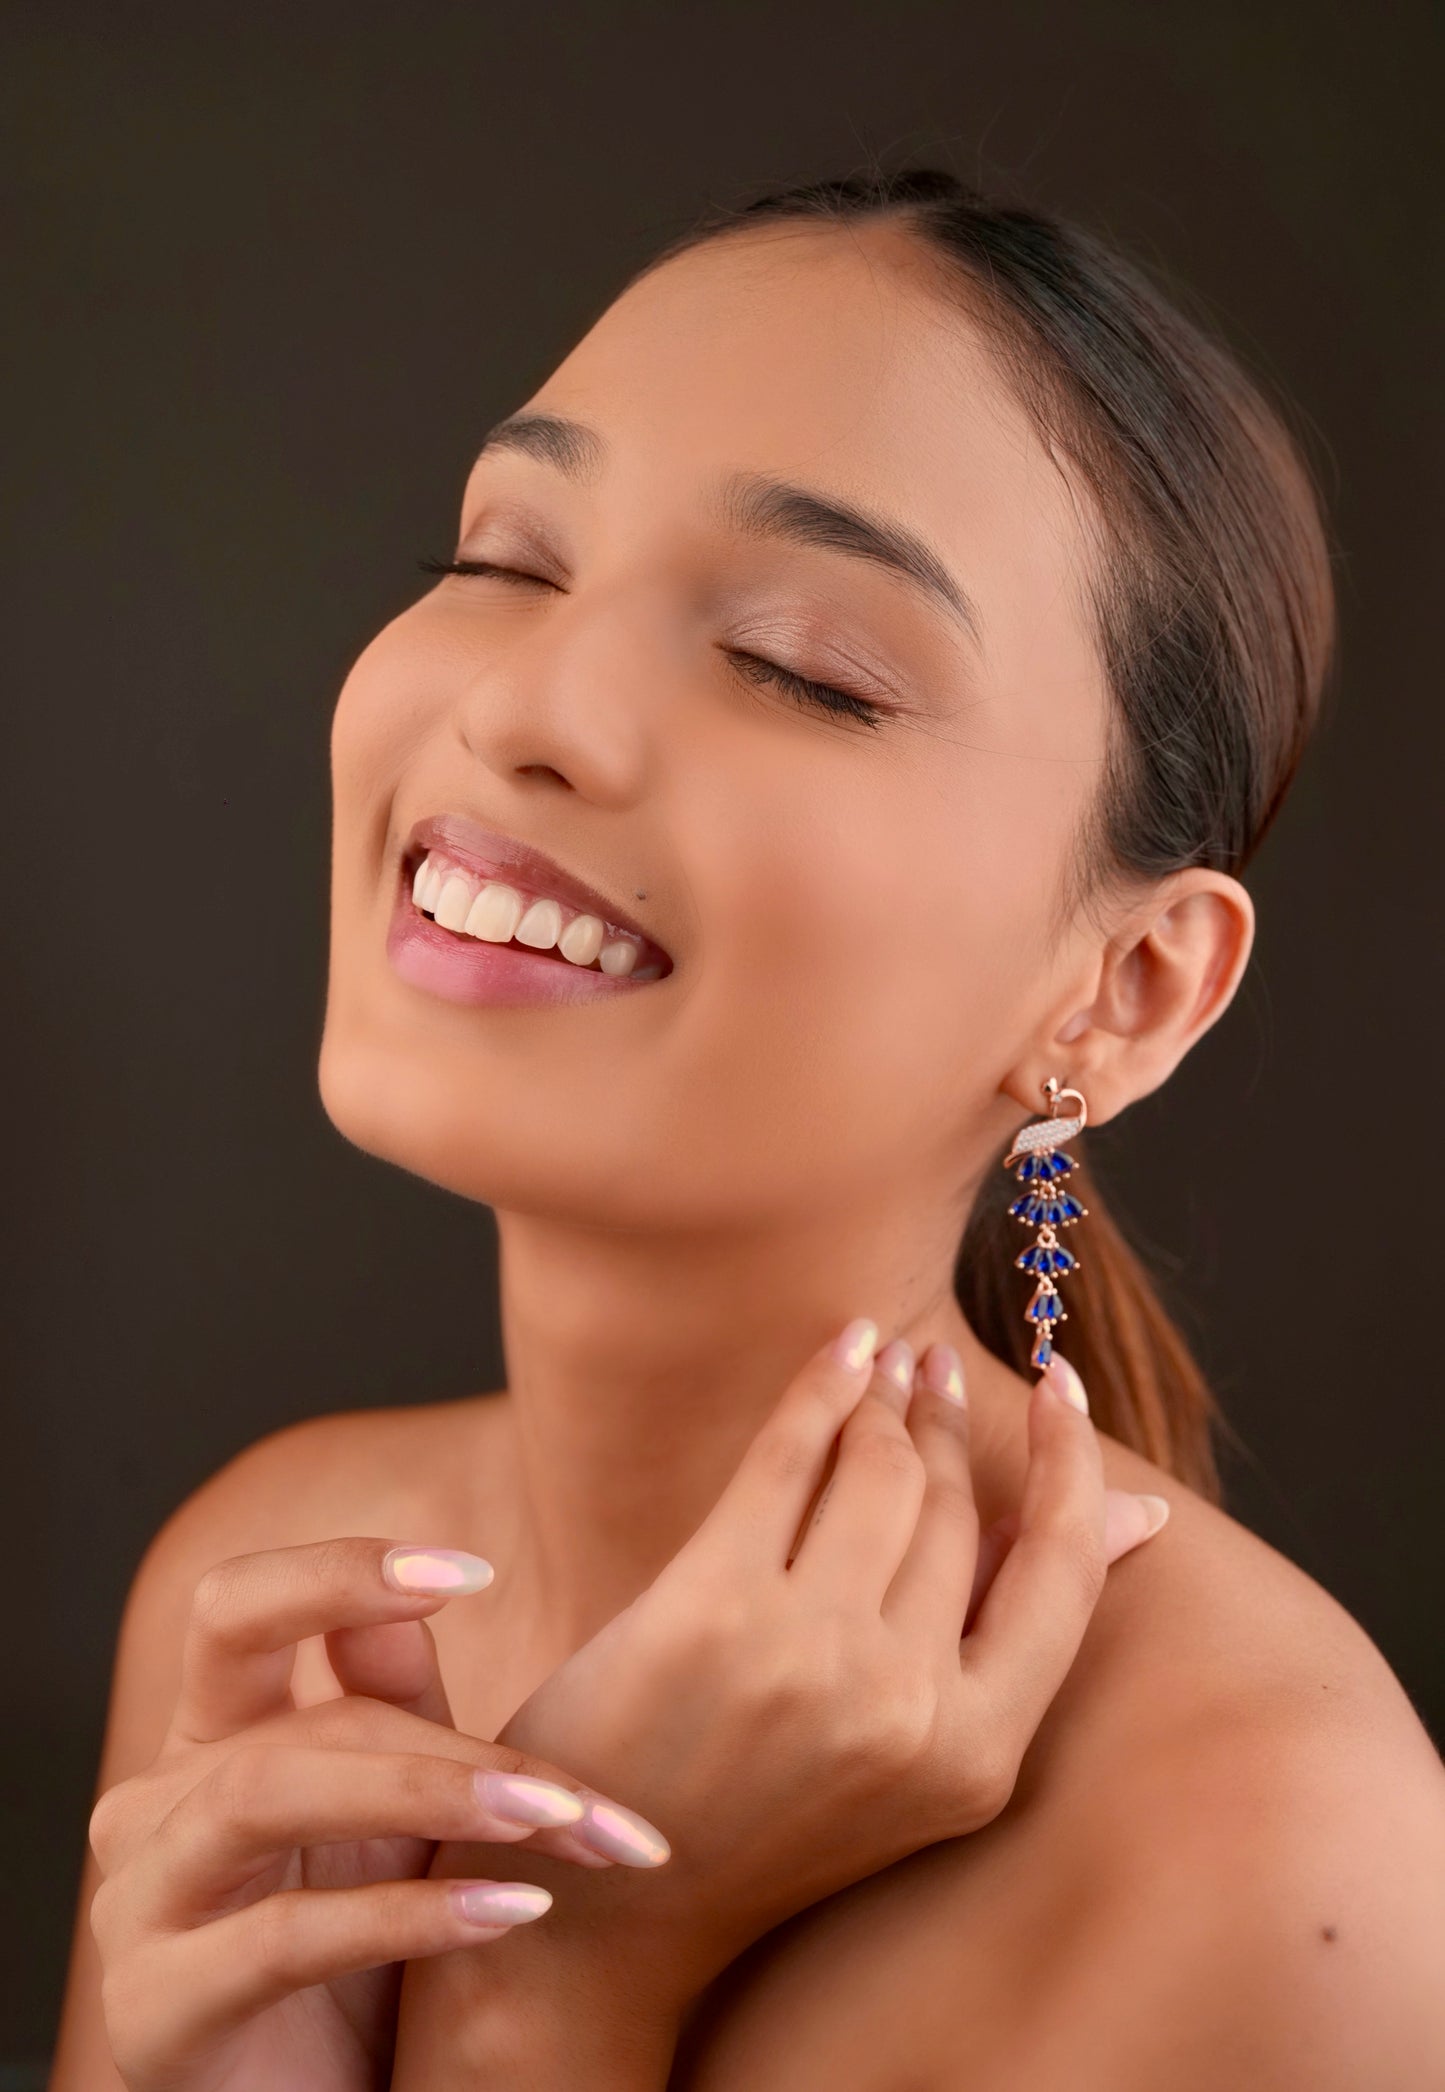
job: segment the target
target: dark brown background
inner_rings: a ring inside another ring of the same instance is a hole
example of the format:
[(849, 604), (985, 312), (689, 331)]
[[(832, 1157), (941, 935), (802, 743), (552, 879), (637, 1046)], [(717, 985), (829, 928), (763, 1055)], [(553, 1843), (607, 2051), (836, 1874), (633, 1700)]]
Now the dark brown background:
[(246, 1441), (306, 1413), (472, 1391), (499, 1379), (490, 1215), (348, 1149), (320, 1111), (314, 1073), (325, 978), (329, 709), (353, 656), (424, 585), (414, 558), (446, 550), (476, 439), (533, 389), (633, 267), (713, 196), (852, 167), (864, 151), (1012, 177), (1182, 273), (1314, 427), (1339, 545), (1345, 658), (1337, 699), (1250, 882), (1260, 913), (1256, 955), (1235, 1006), (1167, 1087), (1097, 1138), (1125, 1216), (1156, 1256), (1249, 1453), (1231, 1465), (1231, 1508), (1332, 1590), (1378, 1641), (1438, 1738), (1445, 1713), (1439, 1606), (1442, 1395), (1429, 1317), (1437, 1289), (1441, 762), (1439, 470), (1439, 165), (1429, 152), (1441, 47), (1426, 5), (1089, 4), (672, 7), (630, 4), (314, 9), (9, 8), (0, 51), (10, 216), (6, 477), (5, 887), (7, 1640), (2, 1842), (8, 1868), (0, 2089), (37, 2085), (53, 2032), (119, 1609), (140, 1549), (174, 1503)]

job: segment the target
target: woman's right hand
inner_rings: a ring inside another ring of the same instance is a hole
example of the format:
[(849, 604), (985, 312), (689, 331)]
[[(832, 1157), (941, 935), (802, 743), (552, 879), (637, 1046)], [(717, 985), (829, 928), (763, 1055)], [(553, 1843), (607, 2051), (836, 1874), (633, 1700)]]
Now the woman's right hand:
[[(368, 2092), (389, 2082), (404, 1962), (493, 1939), (548, 1908), (551, 1893), (526, 1882), (426, 1878), (437, 1840), (530, 1841), (530, 1849), (595, 1868), (613, 1861), (586, 1843), (593, 1804), (617, 1805), (550, 1764), (455, 1730), (423, 1614), (491, 1578), (479, 1557), (394, 1547), (386, 1539), (348, 1537), (234, 1557), (216, 1565), (198, 1583), (187, 1634), (180, 1691), (163, 1746), (149, 1769), (108, 1789), (94, 1808), (88, 1834), (103, 1876), (89, 1913), (103, 1968), (102, 2005), (113, 2055), (128, 2092)], [(298, 1710), (289, 1688), (297, 1641), (321, 1633), (345, 1697)], [(382, 1566), (405, 1556), (417, 1588), (397, 1589)]]

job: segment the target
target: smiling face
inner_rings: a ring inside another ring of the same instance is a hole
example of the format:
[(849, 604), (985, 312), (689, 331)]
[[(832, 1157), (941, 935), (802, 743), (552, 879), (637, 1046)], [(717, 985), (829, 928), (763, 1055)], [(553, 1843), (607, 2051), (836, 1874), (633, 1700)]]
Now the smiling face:
[[(970, 322), (931, 288), (930, 264), (896, 227), (752, 232), (690, 251), (627, 288), (525, 406), (591, 434), (518, 437), (486, 446), (465, 487), (456, 554), (533, 578), (450, 574), (377, 636), (350, 671), (335, 713), (331, 971), (320, 1071), (323, 1104), (341, 1132), (371, 1152), (490, 1205), (624, 1228), (770, 1224), (868, 1199), (883, 1179), (948, 1188), (989, 1164), (1022, 1114), (999, 1087), (1028, 1045), (1079, 948), (1054, 938), (1056, 897), (1103, 759), (1107, 704), (1086, 606), (1084, 508)], [(536, 849), (613, 903), (671, 962), (663, 977), (570, 999), (478, 1004), (439, 994), (388, 952), (410, 900), (418, 823), (455, 814)], [(852, 549), (857, 531), (763, 489), (780, 481), (909, 535), (909, 571)], [(773, 677), (767, 663), (844, 694), (842, 710)]]

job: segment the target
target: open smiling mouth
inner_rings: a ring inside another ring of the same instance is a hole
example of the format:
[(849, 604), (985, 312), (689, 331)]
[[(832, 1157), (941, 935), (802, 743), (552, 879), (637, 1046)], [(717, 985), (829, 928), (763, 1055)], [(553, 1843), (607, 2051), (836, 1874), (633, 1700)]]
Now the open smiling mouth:
[(524, 952), (582, 974), (602, 975), (640, 985), (663, 977), (673, 969), (670, 956), (648, 938), (520, 884), (482, 875), (450, 858), (444, 850), (435, 848), (416, 852), (402, 862), (402, 876), (416, 911), (462, 944), (477, 941)]

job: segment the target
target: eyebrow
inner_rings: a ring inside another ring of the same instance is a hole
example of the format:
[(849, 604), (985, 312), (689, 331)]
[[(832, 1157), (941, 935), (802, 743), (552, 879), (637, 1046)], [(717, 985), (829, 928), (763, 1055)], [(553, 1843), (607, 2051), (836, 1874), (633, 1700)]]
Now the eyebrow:
[[(716, 512), (724, 523), (747, 536), (795, 543), (864, 560), (898, 575), (950, 613), (981, 651), (983, 647), (983, 623), (976, 604), (926, 540), (890, 518), (812, 489), (757, 472), (736, 472), (726, 477), (717, 489)], [(519, 412), (489, 428), (476, 455), (505, 450), (515, 450), (547, 462), (577, 484), (590, 484), (601, 474), (609, 449), (597, 430), (569, 418), (549, 413)]]

